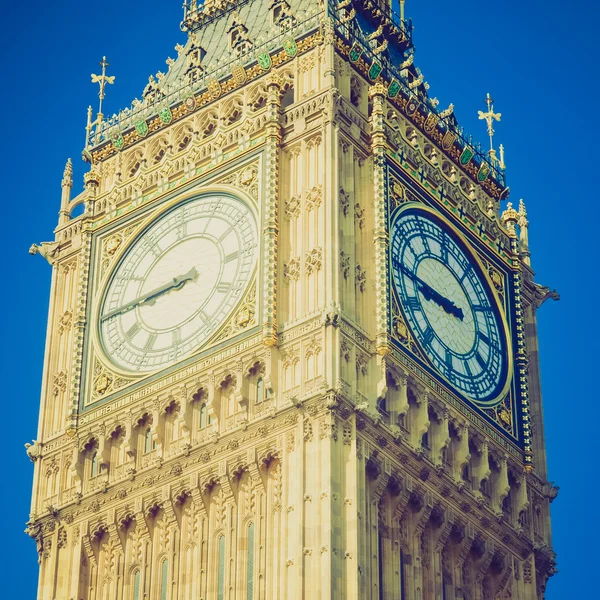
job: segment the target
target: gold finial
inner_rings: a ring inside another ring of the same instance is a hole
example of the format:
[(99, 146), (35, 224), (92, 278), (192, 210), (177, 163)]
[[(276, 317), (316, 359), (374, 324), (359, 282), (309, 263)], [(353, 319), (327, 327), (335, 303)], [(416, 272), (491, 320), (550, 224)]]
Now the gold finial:
[(105, 96), (105, 84), (114, 84), (115, 76), (106, 76), (106, 68), (110, 66), (106, 59), (105, 55), (100, 63), (99, 63), (102, 68), (102, 72), (99, 76), (91, 73), (92, 83), (99, 83), (99, 100), (100, 98), (98, 113), (99, 116), (102, 115), (102, 103)]
[(114, 84), (115, 76), (106, 76), (106, 69), (109, 65), (104, 55), (102, 61), (99, 63), (102, 68), (101, 75), (91, 74), (91, 79), (92, 83), (99, 83), (99, 107), (96, 119), (92, 122), (92, 110), (91, 105), (88, 109), (88, 119), (86, 129), (86, 147), (88, 149), (90, 133), (93, 126), (96, 126), (96, 133), (98, 133), (103, 119), (102, 106), (105, 95), (105, 88), (106, 84)]
[[(501, 113), (494, 113), (493, 102), (494, 102), (489, 93), (484, 101), (487, 105), (488, 111), (484, 113), (483, 111), (478, 111), (479, 120), (485, 120), (487, 124), (487, 130), (490, 140), (490, 149), (489, 154), (492, 159), (492, 163), (496, 161), (495, 155), (495, 151), (493, 147), (493, 135), (494, 137), (493, 120), (500, 121), (501, 117)], [(501, 157), (500, 162), (503, 163), (503, 146), (501, 152)]]
[(505, 169), (506, 167), (504, 160), (504, 147), (501, 143), (499, 147), (500, 154), (499, 165), (501, 169)]

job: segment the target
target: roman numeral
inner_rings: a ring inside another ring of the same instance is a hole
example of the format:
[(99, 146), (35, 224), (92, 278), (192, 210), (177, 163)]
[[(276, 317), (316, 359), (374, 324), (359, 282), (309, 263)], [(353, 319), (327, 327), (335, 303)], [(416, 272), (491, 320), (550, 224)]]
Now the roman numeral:
[(488, 338), (486, 334), (482, 333), (479, 334), (480, 339), (484, 342), (489, 346), (492, 346), (490, 339)]
[[(177, 225), (177, 237), (178, 239), (182, 239), (186, 236), (187, 232), (187, 224), (185, 221), (181, 220)], [(183, 220), (183, 213), (181, 216)]]
[(138, 322), (137, 322), (133, 324), (133, 326), (125, 333), (125, 337), (129, 340), (131, 340), (140, 330), (140, 326)]
[(461, 282), (468, 276), (471, 271), (473, 267), (469, 264), (465, 269), (460, 280)]
[(225, 256), (224, 262), (227, 263), (238, 258), (240, 254), (239, 251), (237, 251)]
[(453, 371), (453, 357), (450, 351), (446, 350), (445, 358), (445, 362), (447, 367), (449, 371)]
[(472, 304), (471, 309), (476, 312), (491, 312), (492, 310), (491, 306), (479, 305), (473, 305)]
[(444, 237), (441, 244), (441, 258), (444, 263), (448, 263), (448, 248), (446, 244), (445, 235)]
[(181, 336), (179, 328), (172, 331), (172, 344), (175, 348), (176, 347), (180, 344), (181, 340)]
[(154, 240), (147, 238), (146, 241), (145, 245), (147, 249), (151, 252), (158, 258), (161, 254), (160, 249)]
[(434, 338), (434, 332), (432, 328), (431, 327), (427, 327), (427, 328), (423, 334), (423, 341), (425, 345), (430, 345)]
[(150, 351), (153, 347), (158, 335), (153, 333), (152, 335), (151, 333), (144, 347), (144, 351)]
[(470, 378), (472, 377), (472, 372), (468, 361), (464, 361), (464, 365), (467, 376)]
[(413, 296), (409, 296), (408, 298), (407, 296), (406, 303), (407, 307), (414, 311), (415, 310), (421, 310), (421, 306), (420, 302), (418, 298)]
[(227, 283), (225, 282), (223, 283), (219, 283), (216, 288), (216, 291), (220, 293), (228, 293), (231, 289), (231, 283)]
[(482, 370), (486, 368), (487, 365), (485, 360), (481, 355), (480, 353), (476, 353), (475, 356), (476, 359)]
[(231, 230), (231, 228), (228, 228), (218, 239), (219, 243), (220, 242), (227, 237)]

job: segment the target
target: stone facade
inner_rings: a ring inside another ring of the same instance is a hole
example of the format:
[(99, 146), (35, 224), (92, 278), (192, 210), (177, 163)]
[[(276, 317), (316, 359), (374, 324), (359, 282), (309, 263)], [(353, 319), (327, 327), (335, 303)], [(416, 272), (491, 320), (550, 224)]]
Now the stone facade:
[[(378, 12), (376, 3), (230, 2), (186, 6), (187, 44), (169, 64), (169, 74), (152, 78), (142, 100), (117, 123), (102, 122), (86, 151), (91, 164), (83, 193), (71, 200), (72, 168), (67, 164), (55, 241), (32, 247), (49, 261), (53, 271), (38, 440), (27, 451), (35, 466), (30, 535), (36, 540), (40, 565), (39, 600), (357, 598), (418, 600), (541, 599), (554, 566), (548, 505), (557, 493), (546, 477), (535, 311), (551, 293), (532, 281), (525, 209), (498, 212), (506, 191), (500, 176), (477, 177), (491, 167), (462, 161), (451, 129), (443, 130), (420, 73), (414, 69), (405, 30), (381, 17), (382, 33), (371, 37), (375, 50), (393, 43), (404, 52), (403, 83), (412, 94), (392, 96), (392, 84), (355, 54), (347, 31), (357, 11)], [(97, 334), (98, 303), (104, 283), (124, 250), (167, 203), (213, 188), (229, 190), (259, 214), (260, 248), (256, 272), (239, 303), (207, 344), (171, 367), (149, 375), (119, 371), (102, 353)], [(467, 228), (508, 315), (514, 335), (514, 400), (486, 412), (475, 410), (421, 367), (406, 324), (390, 293), (388, 214), (403, 202), (422, 202), (416, 188), (431, 195), (434, 206), (458, 227)], [(221, 26), (231, 67), (212, 78), (206, 37)], [(171, 94), (184, 90), (178, 102), (160, 105), (163, 81)], [(138, 106), (158, 106), (156, 116), (135, 120)], [(259, 49), (257, 26), (276, 40)], [(83, 215), (70, 216), (83, 203)]]

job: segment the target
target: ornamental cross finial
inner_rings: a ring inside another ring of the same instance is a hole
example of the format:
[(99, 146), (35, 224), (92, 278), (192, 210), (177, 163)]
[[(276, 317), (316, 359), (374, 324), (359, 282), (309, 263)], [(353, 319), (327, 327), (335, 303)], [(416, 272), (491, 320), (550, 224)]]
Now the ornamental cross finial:
[(102, 103), (105, 96), (105, 84), (114, 84), (115, 76), (106, 76), (106, 68), (110, 66), (104, 55), (102, 61), (99, 63), (102, 68), (102, 73), (99, 75), (91, 74), (92, 83), (99, 83), (99, 97), (100, 101), (99, 104), (98, 115), (102, 115)]
[(104, 55), (100, 63), (99, 63), (102, 68), (101, 75), (91, 74), (91, 79), (92, 83), (99, 83), (99, 107), (96, 119), (92, 122), (92, 112), (91, 105), (88, 109), (88, 118), (86, 128), (86, 142), (85, 149), (89, 147), (91, 128), (96, 125), (96, 134), (98, 134), (103, 120), (102, 106), (105, 95), (105, 88), (106, 84), (114, 84), (115, 76), (106, 76), (106, 69), (109, 65)]
[(479, 120), (485, 120), (487, 124), (487, 130), (490, 140), (490, 149), (489, 154), (494, 162), (495, 157), (495, 151), (493, 145), (493, 137), (495, 132), (493, 128), (493, 120), (500, 121), (501, 117), (501, 113), (495, 113), (493, 105), (494, 102), (489, 93), (488, 93), (484, 101), (487, 105), (488, 109), (487, 112), (478, 111)]

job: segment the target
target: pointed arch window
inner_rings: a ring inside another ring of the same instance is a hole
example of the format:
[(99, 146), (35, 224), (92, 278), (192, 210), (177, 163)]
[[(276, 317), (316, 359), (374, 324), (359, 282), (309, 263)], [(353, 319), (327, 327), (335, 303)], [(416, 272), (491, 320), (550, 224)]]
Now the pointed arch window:
[(99, 461), (98, 452), (94, 451), (91, 457), (90, 474), (92, 478), (97, 476), (98, 475), (99, 467)]
[(152, 451), (154, 449), (155, 445), (153, 440), (152, 431), (151, 427), (147, 427), (146, 432), (145, 430), (144, 445), (144, 453), (148, 453)]
[(259, 403), (263, 401), (265, 399), (264, 394), (264, 382), (262, 377), (259, 377), (257, 381), (256, 388), (257, 386), (257, 393), (256, 402)]
[(218, 549), (219, 557), (218, 570), (217, 577), (218, 575), (217, 590), (217, 600), (224, 600), (225, 567), (225, 535), (220, 535), (218, 542)]
[(140, 570), (139, 569), (135, 571), (133, 578), (133, 600), (141, 600), (140, 594), (140, 590), (141, 578)]
[(168, 568), (168, 562), (166, 558), (162, 561), (161, 568), (161, 572), (160, 595), (160, 600), (167, 600), (167, 590)]
[(247, 574), (247, 600), (253, 600), (254, 582), (254, 524), (255, 523), (251, 522), (248, 527), (248, 551)]
[(202, 404), (200, 408), (200, 429), (204, 429), (206, 427), (207, 423), (207, 411), (206, 404)]

